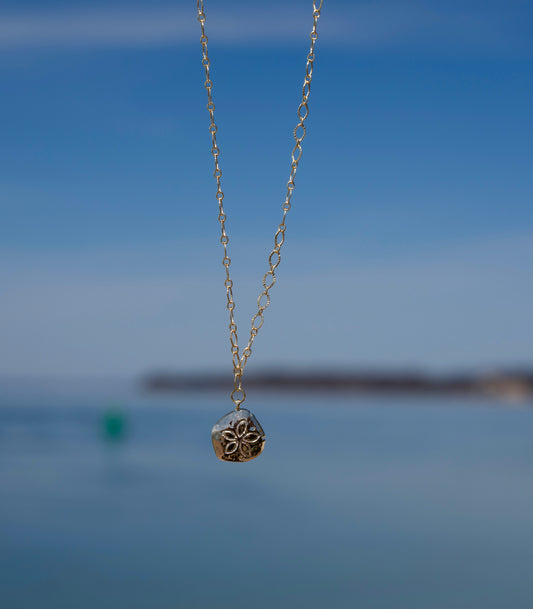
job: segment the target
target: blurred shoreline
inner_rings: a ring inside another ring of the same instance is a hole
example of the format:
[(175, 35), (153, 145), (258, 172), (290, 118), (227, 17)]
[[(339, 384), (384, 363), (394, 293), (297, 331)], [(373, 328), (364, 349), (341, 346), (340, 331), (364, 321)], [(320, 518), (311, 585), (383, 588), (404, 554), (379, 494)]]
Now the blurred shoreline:
[[(263, 390), (305, 392), (325, 391), (332, 392), (375, 393), (403, 393), (477, 395), (497, 397), (511, 401), (524, 401), (533, 400), (533, 371), (506, 371), (477, 374), (432, 375), (423, 373), (403, 372), (363, 372), (359, 371), (327, 372), (320, 370), (297, 371), (283, 370), (246, 375), (246, 387)], [(196, 390), (230, 390), (232, 385), (232, 374), (208, 374), (152, 373), (143, 378), (141, 382), (144, 390), (151, 392), (178, 392)]]

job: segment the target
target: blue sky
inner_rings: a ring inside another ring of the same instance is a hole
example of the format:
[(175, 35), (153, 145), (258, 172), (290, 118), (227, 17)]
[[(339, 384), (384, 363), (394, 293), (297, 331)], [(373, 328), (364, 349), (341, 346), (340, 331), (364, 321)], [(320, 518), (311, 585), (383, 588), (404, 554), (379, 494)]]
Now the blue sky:
[[(324, 2), (307, 133), (277, 284), (248, 369), (270, 366), (379, 366), (441, 370), (531, 365), (533, 349), (532, 308), (533, 216), (532, 193), (533, 9), (528, 2), (330, 2)], [(2, 297), (0, 374), (69, 375), (134, 375), (153, 369), (230, 369), (224, 288), (195, 2), (4, 2), (0, 11), (0, 94), (2, 101), (0, 156), (0, 273)], [(281, 207), (311, 25), (311, 2), (280, 3), (210, 2), (206, 0), (216, 108), (241, 343), (246, 336)]]

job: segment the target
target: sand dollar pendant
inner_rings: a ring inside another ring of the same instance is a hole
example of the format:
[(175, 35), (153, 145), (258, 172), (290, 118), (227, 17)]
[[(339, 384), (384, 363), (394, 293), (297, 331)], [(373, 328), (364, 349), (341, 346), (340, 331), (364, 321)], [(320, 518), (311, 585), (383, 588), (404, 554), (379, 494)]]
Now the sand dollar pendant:
[(263, 450), (265, 442), (265, 435), (261, 426), (255, 417), (249, 410), (241, 408), (234, 410), (223, 417), (214, 425), (211, 435), (213, 446), (217, 457), (223, 461), (242, 462), (248, 461), (260, 455)]

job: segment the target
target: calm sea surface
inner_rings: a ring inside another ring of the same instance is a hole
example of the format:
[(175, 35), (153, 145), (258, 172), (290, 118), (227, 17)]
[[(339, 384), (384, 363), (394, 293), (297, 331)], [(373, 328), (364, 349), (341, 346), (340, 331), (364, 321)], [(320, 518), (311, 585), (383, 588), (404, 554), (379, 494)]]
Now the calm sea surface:
[(533, 406), (513, 407), (482, 400), (387, 397), (250, 395), (247, 403), (267, 432), (267, 445), (261, 458), (243, 465), (216, 461), (210, 442), (211, 425), (230, 409), (227, 397), (216, 394), (142, 396), (124, 385), (27, 386), (3, 383), (0, 402), (0, 607), (7, 609), (153, 609), (240, 608), (487, 609), (532, 609), (533, 601)]

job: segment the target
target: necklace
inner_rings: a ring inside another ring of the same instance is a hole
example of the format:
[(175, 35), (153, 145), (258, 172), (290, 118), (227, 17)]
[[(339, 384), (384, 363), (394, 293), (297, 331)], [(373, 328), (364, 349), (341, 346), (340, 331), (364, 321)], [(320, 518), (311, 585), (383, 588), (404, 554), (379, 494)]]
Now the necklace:
[(222, 172), (219, 163), (220, 150), (217, 144), (217, 126), (214, 119), (213, 83), (210, 77), (210, 62), (207, 45), (208, 41), (205, 28), (206, 19), (203, 0), (197, 0), (198, 19), (201, 28), (202, 62), (206, 78), (204, 85), (208, 99), (207, 108), (210, 119), (209, 129), (212, 143), (211, 151), (215, 166), (214, 175), (217, 187), (216, 196), (219, 211), (218, 218), (221, 230), (221, 241), (224, 255), (222, 261), (225, 270), (226, 306), (229, 312), (229, 327), (234, 379), (231, 399), (235, 406), (234, 410), (223, 417), (214, 425), (211, 436), (214, 449), (218, 458), (225, 461), (242, 462), (255, 458), (262, 452), (265, 444), (265, 433), (254, 415), (248, 410), (240, 407), (247, 397), (242, 385), (243, 373), (252, 351), (253, 342), (264, 322), (264, 312), (270, 303), (270, 291), (276, 280), (275, 272), (281, 261), (280, 251), (285, 239), (286, 217), (291, 207), (291, 200), (295, 185), (295, 176), (302, 153), (302, 142), (306, 134), (305, 121), (309, 113), (308, 103), (312, 78), (316, 42), (318, 38), (317, 25), (321, 12), (323, 0), (313, 0), (313, 25), (309, 36), (311, 41), (307, 59), (301, 102), (298, 108), (298, 123), (293, 132), (295, 144), (291, 154), (291, 166), (285, 199), (282, 207), (283, 217), (274, 235), (274, 247), (268, 258), (269, 269), (265, 274), (262, 281), (263, 289), (257, 300), (258, 310), (252, 319), (249, 339), (241, 354), (238, 343), (237, 328), (234, 315), (235, 303), (232, 289), (234, 285), (229, 272), (231, 261), (227, 251), (229, 239), (225, 228), (226, 216), (223, 204), (224, 195), (221, 185)]

